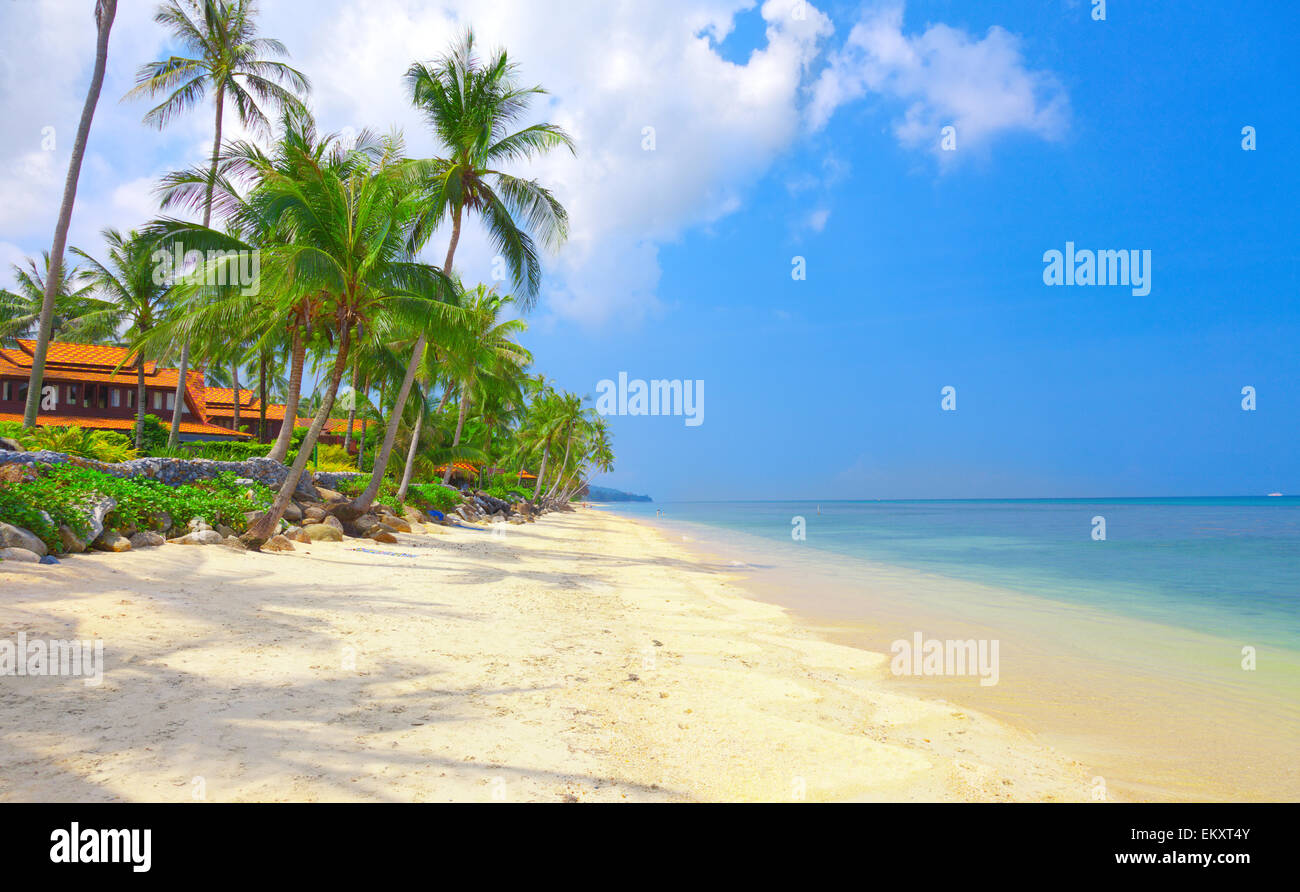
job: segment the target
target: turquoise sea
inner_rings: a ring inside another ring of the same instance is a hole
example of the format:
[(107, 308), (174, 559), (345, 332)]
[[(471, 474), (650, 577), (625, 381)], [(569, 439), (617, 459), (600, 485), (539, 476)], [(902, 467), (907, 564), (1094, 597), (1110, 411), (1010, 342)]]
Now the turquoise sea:
[[(776, 564), (818, 551), (917, 570), (1217, 635), (1300, 651), (1300, 497), (1245, 497), (1241, 498), (1200, 498), (1055, 500), (677, 502), (610, 504), (610, 510), (694, 529), (695, 535), (722, 543), (743, 542)], [(804, 518), (806, 539), (797, 542), (792, 538), (796, 517)], [(1105, 518), (1105, 540), (1093, 539), (1096, 516)]]

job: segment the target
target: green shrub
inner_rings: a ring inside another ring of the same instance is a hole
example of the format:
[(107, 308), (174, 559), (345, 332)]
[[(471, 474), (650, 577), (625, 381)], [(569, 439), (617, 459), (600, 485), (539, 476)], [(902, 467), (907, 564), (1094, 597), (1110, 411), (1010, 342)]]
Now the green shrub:
[(157, 450), (166, 448), (170, 432), (170, 427), (164, 425), (160, 418), (152, 414), (146, 414), (143, 419), (141, 446), (144, 453), (148, 455), (157, 455)]
[(183, 444), (188, 457), (219, 461), (242, 462), (252, 458), (265, 457), (271, 449), (271, 445), (257, 442), (235, 441), (200, 441)]
[(108, 463), (115, 463), (129, 460), (137, 456), (130, 438), (116, 431), (83, 429), (79, 426), (40, 426), (32, 430), (24, 430), (19, 422), (0, 422), (0, 435), (15, 439), (27, 450), (47, 450)]
[(414, 484), (408, 487), (407, 501), (423, 509), (433, 508), (446, 513), (462, 501), (462, 496), (459, 491), (439, 483), (428, 483), (426, 484)]
[(30, 466), (33, 479), (17, 482), (0, 482), (0, 520), (26, 528), (42, 538), (53, 551), (63, 551), (57, 527), (65, 523), (83, 537), (88, 532), (79, 509), (103, 495), (114, 499), (118, 506), (105, 517), (106, 528), (134, 527), (138, 529), (158, 528), (154, 517), (163, 512), (169, 513), (175, 523), (182, 524), (197, 515), (212, 525), (225, 524), (237, 530), (246, 528), (245, 512), (266, 509), (272, 502), (272, 490), (260, 484), (240, 485), (230, 473), (212, 479), (174, 487), (146, 478), (117, 478), (93, 469), (67, 464)]

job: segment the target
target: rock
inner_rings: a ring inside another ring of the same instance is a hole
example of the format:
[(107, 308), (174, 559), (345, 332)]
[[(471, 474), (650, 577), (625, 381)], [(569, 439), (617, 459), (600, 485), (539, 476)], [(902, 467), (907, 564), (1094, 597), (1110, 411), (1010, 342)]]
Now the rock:
[(86, 543), (80, 539), (76, 533), (66, 524), (61, 524), (59, 528), (59, 533), (64, 552), (77, 554), (82, 553), (86, 550)]
[(296, 542), (309, 543), (313, 540), (306, 533), (302, 527), (292, 527), (283, 534), (288, 540)]
[(106, 530), (94, 544), (94, 549), (101, 551), (117, 553), (126, 552), (133, 548), (130, 540), (122, 536), (116, 530)]
[(165, 511), (160, 511), (150, 515), (150, 519), (154, 528), (164, 531), (170, 530), (174, 525), (174, 519), (171, 514)]
[(38, 563), (45, 565), (57, 565), (61, 563), (57, 558), (52, 555), (47, 555), (40, 558)]
[(222, 538), (219, 544), (237, 551), (246, 551), (249, 549), (237, 536), (231, 535)]
[(291, 541), (284, 535), (278, 535), (273, 537), (261, 546), (261, 550), (276, 552), (291, 552), (296, 550)]
[(372, 532), (366, 537), (377, 542), (389, 544), (397, 543), (398, 541), (395, 535), (380, 528)]
[(0, 547), (0, 560), (7, 561), (29, 563), (41, 563), (42, 556), (28, 549), (17, 547)]
[(321, 508), (316, 506), (306, 507), (302, 513), (302, 521), (305, 523), (320, 523), (326, 516), (326, 512)]
[(35, 553), (40, 557), (44, 556), (50, 552), (44, 541), (30, 531), (23, 528), (0, 522), (0, 547), (9, 548), (21, 548)]
[(380, 525), (379, 518), (373, 514), (365, 514), (353, 520), (342, 524), (343, 531), (348, 535), (355, 537), (362, 537), (366, 536), (375, 528)]
[(25, 452), (24, 448), (15, 439), (4, 437), (0, 437), (0, 450), (16, 452)]
[(219, 523), (215, 529), (220, 534), (222, 538), (228, 538), (237, 537), (235, 532), (231, 527)]
[(383, 518), (382, 523), (396, 532), (410, 533), (412, 531), (411, 524), (404, 520), (394, 515), (389, 515)]
[(527, 522), (525, 518), (521, 515), (513, 515), (509, 517), (508, 522), (512, 524), (521, 525)]
[(317, 494), (322, 501), (329, 502), (347, 501), (346, 497), (336, 491), (321, 487), (317, 487)]
[(204, 545), (217, 544), (221, 542), (223, 537), (218, 533), (212, 530), (198, 530), (177, 538), (168, 540), (171, 544), (188, 545)]
[(131, 536), (129, 540), (130, 546), (134, 549), (162, 546), (166, 541), (164, 537), (158, 533), (153, 531), (141, 531)]
[(411, 506), (407, 506), (404, 510), (402, 517), (410, 524), (425, 523), (429, 519), (419, 511)]
[(201, 517), (194, 517), (187, 523), (187, 528), (192, 531), (210, 531), (214, 528)]
[(295, 503), (290, 501), (286, 507), (283, 518), (292, 523), (296, 524), (302, 521), (303, 517), (303, 513), (300, 507)]
[(303, 528), (303, 532), (308, 536), (311, 541), (324, 541), (341, 542), (343, 538), (343, 534), (341, 529), (329, 524), (322, 523), (320, 524), (309, 524)]
[(344, 527), (342, 522), (332, 515), (327, 515), (322, 519), (321, 524), (329, 526), (337, 530), (341, 535), (344, 531)]

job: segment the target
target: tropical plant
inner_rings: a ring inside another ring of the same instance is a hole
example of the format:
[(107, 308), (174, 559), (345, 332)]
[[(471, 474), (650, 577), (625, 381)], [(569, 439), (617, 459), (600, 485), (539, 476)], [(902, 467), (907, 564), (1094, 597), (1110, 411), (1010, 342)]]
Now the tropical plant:
[(36, 425), (45, 364), (51, 335), (57, 294), (63, 281), (62, 272), (63, 257), (82, 164), (87, 144), (89, 132), (104, 78), (109, 38), (116, 11), (116, 0), (96, 0), (95, 17), (97, 31), (96, 54), (90, 86), (83, 107), (70, 159), (68, 172), (53, 241), (38, 322), (37, 341), (34, 351), (23, 423), (29, 429)]
[[(567, 212), (556, 198), (537, 181), (521, 179), (499, 170), (500, 165), (526, 160), (561, 146), (576, 152), (571, 136), (555, 124), (539, 123), (511, 132), (511, 126), (527, 109), (531, 98), (546, 92), (540, 87), (519, 87), (515, 81), (516, 68), (504, 50), (494, 51), (485, 62), (476, 56), (474, 32), (467, 30), (457, 45), (435, 62), (412, 64), (405, 78), (413, 102), (423, 113), (446, 153), (442, 158), (412, 163), (411, 169), (423, 188), (424, 206), (412, 237), (421, 245), (436, 228), (450, 219), (451, 229), (443, 270), (450, 276), (466, 211), (481, 216), (490, 241), (506, 262), (518, 288), (521, 308), (530, 310), (540, 284), (541, 268), (534, 237), (549, 247), (557, 247), (567, 235)], [(424, 357), (425, 338), (417, 337), (393, 405), (398, 408), (390, 418), (369, 487), (350, 506), (351, 513), (366, 511), (377, 495), (410, 389)]]
[[(86, 262), (78, 277), (97, 298), (94, 308), (82, 314), (77, 321), (76, 328), (96, 338), (116, 339), (120, 334), (130, 342), (142, 339), (165, 315), (169, 298), (169, 286), (158, 283), (152, 245), (135, 231), (125, 235), (109, 227), (102, 233), (108, 248), (107, 261), (102, 263), (81, 249), (73, 248), (72, 252)], [(144, 355), (136, 348), (137, 383), (135, 404), (137, 409), (134, 439), (136, 449), (142, 449), (146, 396)], [(184, 399), (183, 389), (178, 399)]]
[[(0, 343), (17, 338), (31, 338), (38, 333), (40, 316), (44, 298), (46, 278), (49, 272), (50, 254), (42, 251), (43, 271), (32, 258), (27, 258), (26, 267), (14, 264), (11, 268), (17, 291), (0, 290)], [(75, 328), (76, 321), (91, 308), (87, 286), (72, 290), (71, 286), (77, 279), (77, 269), (63, 268), (62, 279), (55, 291), (54, 310), (51, 322), (51, 339), (80, 337)]]
[[(287, 56), (287, 49), (280, 41), (256, 36), (257, 0), (166, 0), (155, 13), (154, 21), (170, 30), (174, 39), (191, 52), (190, 56), (174, 56), (142, 66), (128, 97), (166, 97), (145, 115), (144, 121), (161, 129), (176, 116), (200, 103), (210, 90), (214, 95), (215, 122), (213, 144), (203, 206), (203, 227), (210, 226), (221, 149), (225, 100), (229, 94), (241, 125), (256, 132), (270, 132), (270, 121), (261, 106), (267, 105), (282, 111), (304, 109), (298, 95), (311, 89), (307, 77), (285, 63), (264, 58), (266, 54)], [(178, 443), (185, 377), (189, 362), (189, 342), (182, 343), (180, 370), (168, 446)]]

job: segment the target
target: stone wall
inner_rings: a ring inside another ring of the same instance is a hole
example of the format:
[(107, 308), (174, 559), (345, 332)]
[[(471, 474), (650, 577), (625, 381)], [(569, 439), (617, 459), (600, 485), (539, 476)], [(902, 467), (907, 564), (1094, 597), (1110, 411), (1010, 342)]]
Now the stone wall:
[[(175, 486), (215, 477), (222, 473), (230, 473), (237, 477), (249, 479), (278, 490), (290, 472), (287, 466), (267, 458), (255, 458), (237, 462), (151, 457), (140, 458), (116, 464), (109, 464), (47, 451), (14, 452), (0, 450), (0, 464), (53, 464), (69, 462), (98, 470), (119, 478), (144, 477)], [(311, 499), (316, 497), (313, 487), (314, 483), (331, 488), (335, 487), (339, 478), (353, 475), (324, 473), (313, 475), (310, 469), (306, 469), (299, 481), (295, 495)]]

